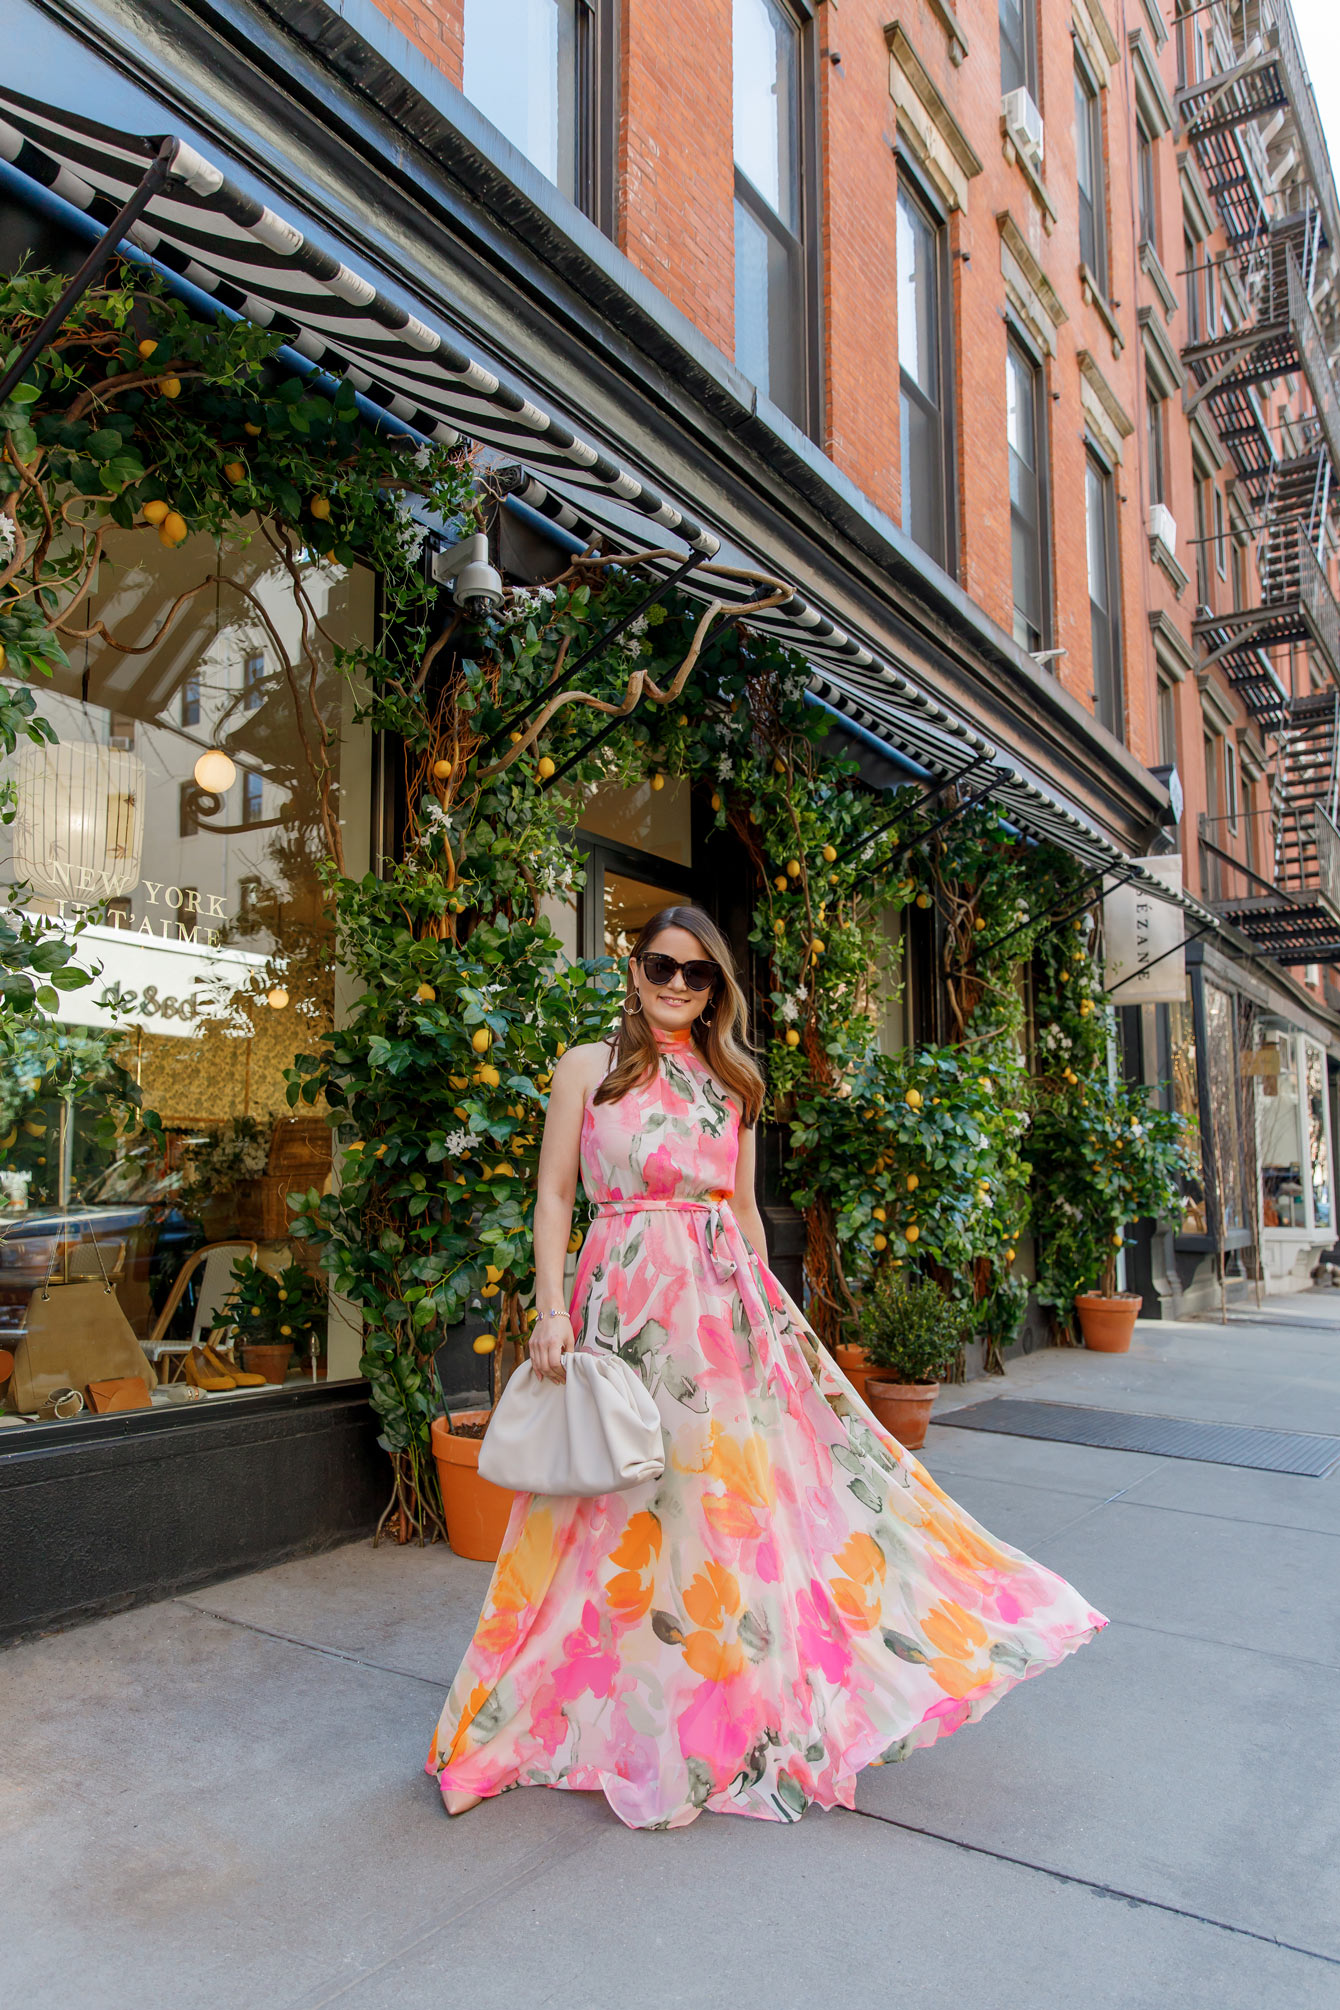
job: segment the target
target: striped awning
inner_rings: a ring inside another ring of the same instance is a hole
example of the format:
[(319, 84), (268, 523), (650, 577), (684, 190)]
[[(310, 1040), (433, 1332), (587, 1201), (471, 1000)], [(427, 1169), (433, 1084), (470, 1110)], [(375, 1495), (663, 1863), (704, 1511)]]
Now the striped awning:
[[(171, 141), (171, 177), (127, 235), (135, 249), (241, 317), (277, 332), (302, 358), (350, 384), (376, 406), (429, 439), (451, 446), (467, 439), (518, 465), (517, 497), (583, 539), (600, 532), (606, 549), (636, 550), (678, 537), (689, 551), (649, 562), (665, 574), (696, 552), (704, 562), (680, 583), (699, 599), (751, 600), (758, 588), (707, 569), (722, 551), (722, 540), (592, 438), (520, 390), (304, 234), (296, 225), (229, 181), (216, 165), (180, 139)], [(1129, 869), (1121, 849), (1046, 786), (798, 591), (749, 622), (807, 658), (815, 695), (944, 779), (973, 769), (974, 788), (991, 779), (990, 799), (1010, 821), (1093, 864)], [(125, 134), (0, 87), (0, 159), (106, 228), (162, 151), (164, 138)], [(641, 545), (629, 525), (647, 528)]]

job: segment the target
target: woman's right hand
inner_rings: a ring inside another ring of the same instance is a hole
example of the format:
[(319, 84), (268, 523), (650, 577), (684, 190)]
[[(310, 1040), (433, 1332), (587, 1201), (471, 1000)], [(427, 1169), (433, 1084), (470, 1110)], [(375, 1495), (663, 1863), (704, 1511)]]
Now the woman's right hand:
[(529, 1345), (529, 1357), (535, 1372), (544, 1378), (561, 1384), (567, 1380), (563, 1357), (575, 1348), (575, 1336), (570, 1316), (565, 1312), (542, 1317), (532, 1330)]

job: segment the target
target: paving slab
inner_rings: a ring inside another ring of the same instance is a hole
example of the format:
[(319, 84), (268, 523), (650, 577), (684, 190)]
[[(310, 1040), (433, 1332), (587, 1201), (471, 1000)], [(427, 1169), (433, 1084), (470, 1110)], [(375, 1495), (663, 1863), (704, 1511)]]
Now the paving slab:
[[(1155, 1475), (1170, 1462), (1156, 1456), (932, 1425), (919, 1457), (942, 1484), (953, 1476), (970, 1475), (1040, 1486), (1096, 1499), (1110, 1498)], [(997, 1394), (1016, 1394), (1014, 1387), (993, 1381), (979, 1387), (983, 1401)]]
[(1109, 1618), (1136, 1621), (1174, 1633), (1294, 1658), (1340, 1670), (1340, 1536), (1188, 1512), (1172, 1513), (1124, 1499), (1099, 1505), (1083, 1521), (1036, 1546), (1039, 1559), (1071, 1581)]
[(492, 1565), (459, 1558), (443, 1545), (378, 1545), (364, 1540), (313, 1558), (296, 1560), (189, 1595), (182, 1601), (201, 1611), (432, 1680), (445, 1693), (472, 1635), (492, 1573)]
[(1158, 1469), (1133, 1483), (1123, 1496), (1129, 1504), (1200, 1514), (1340, 1535), (1340, 1469), (1321, 1479), (1171, 1459)]
[(1333, 1671), (1116, 1623), (1065, 1664), (1015, 1688), (983, 1720), (897, 1766), (868, 1770), (858, 1784), (858, 1806), (934, 1832), (1314, 1949), (1340, 1959), (1340, 1698)]

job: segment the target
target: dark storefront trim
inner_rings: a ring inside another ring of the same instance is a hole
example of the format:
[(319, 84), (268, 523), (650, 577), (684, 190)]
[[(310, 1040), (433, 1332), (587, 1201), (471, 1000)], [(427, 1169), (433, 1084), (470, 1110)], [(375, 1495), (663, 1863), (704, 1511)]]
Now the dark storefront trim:
[(386, 1499), (386, 1467), (363, 1382), (271, 1393), (262, 1398), (213, 1399), (199, 1416), (161, 1410), (23, 1430), (21, 1444), (5, 1444), (0, 1463), (0, 1643), (191, 1588), (370, 1534)]

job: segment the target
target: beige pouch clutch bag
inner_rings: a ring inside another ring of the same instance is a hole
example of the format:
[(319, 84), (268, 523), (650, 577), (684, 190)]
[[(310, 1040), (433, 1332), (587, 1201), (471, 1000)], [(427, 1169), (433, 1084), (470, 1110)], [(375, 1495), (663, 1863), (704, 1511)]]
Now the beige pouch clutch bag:
[(566, 1382), (559, 1384), (540, 1378), (527, 1360), (510, 1378), (495, 1409), (480, 1448), (479, 1473), (484, 1478), (507, 1490), (558, 1496), (595, 1496), (628, 1489), (660, 1476), (665, 1463), (659, 1409), (634, 1370), (615, 1355), (579, 1351), (565, 1356)]

